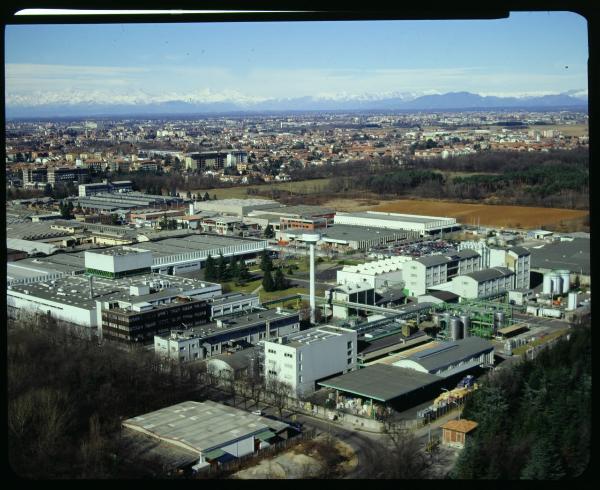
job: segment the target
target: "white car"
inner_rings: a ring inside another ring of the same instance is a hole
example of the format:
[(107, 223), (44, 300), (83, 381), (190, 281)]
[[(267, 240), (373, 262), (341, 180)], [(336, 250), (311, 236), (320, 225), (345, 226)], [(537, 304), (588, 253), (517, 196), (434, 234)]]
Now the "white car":
[(260, 410), (256, 410), (252, 411), (252, 414), (255, 415), (262, 416), (263, 414), (264, 413)]

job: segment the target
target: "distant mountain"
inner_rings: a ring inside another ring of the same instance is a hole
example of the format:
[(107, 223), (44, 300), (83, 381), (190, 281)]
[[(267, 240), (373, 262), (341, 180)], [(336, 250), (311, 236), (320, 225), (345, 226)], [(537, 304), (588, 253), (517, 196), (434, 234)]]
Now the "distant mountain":
[(55, 97), (52, 102), (32, 104), (22, 100), (17, 103), (6, 102), (6, 118), (35, 117), (109, 116), (140, 115), (190, 114), (237, 112), (297, 111), (313, 110), (318, 111), (351, 110), (459, 110), (526, 108), (557, 108), (586, 107), (588, 103), (587, 91), (573, 90), (561, 94), (530, 97), (509, 97), (483, 96), (468, 92), (455, 92), (423, 95), (399, 93), (380, 95), (365, 94), (358, 96), (329, 96), (258, 100), (247, 99), (208, 101), (199, 100), (195, 101), (176, 100), (157, 102), (150, 100), (146, 103), (138, 97), (131, 101), (124, 102), (122, 96), (117, 103), (110, 103), (107, 96), (97, 101), (89, 100), (82, 102), (67, 101), (57, 102)]

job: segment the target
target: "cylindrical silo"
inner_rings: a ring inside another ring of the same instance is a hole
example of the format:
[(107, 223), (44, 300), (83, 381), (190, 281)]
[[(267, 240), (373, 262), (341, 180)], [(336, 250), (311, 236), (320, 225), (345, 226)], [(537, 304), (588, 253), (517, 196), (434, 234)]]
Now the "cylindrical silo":
[(460, 318), (453, 315), (450, 319), (450, 327), (449, 329), (452, 340), (460, 340), (462, 337), (462, 326)]
[(449, 312), (447, 312), (443, 314), (443, 320), (445, 328), (448, 329), (449, 327), (449, 326), (451, 315)]
[(432, 316), (432, 320), (435, 327), (439, 327), (440, 325), (440, 315), (436, 313), (433, 313)]
[(463, 338), (466, 338), (470, 336), (470, 317), (467, 315), (462, 315), (461, 314), (460, 319), (462, 323), (462, 328)]
[(562, 286), (561, 293), (568, 293), (568, 292), (570, 288), (570, 271), (568, 270), (557, 270), (556, 273), (560, 275), (562, 282)]
[(567, 308), (568, 310), (572, 310), (576, 309), (579, 301), (579, 294), (576, 292), (570, 292), (568, 295), (568, 301)]
[(551, 284), (551, 294), (561, 294), (563, 289), (562, 283), (563, 279), (560, 272), (559, 272), (555, 270), (550, 273)]
[(543, 279), (543, 294), (551, 295), (552, 291), (552, 283), (551, 274), (549, 273), (545, 273)]
[(504, 325), (504, 321), (505, 315), (503, 311), (496, 311), (494, 314), (494, 322), (495, 330), (502, 328)]

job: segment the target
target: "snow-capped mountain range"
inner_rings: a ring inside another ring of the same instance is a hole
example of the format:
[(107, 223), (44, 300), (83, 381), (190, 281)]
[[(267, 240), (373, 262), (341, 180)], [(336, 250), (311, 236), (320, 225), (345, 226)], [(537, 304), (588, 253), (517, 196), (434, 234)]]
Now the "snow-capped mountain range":
[(525, 94), (518, 96), (481, 95), (468, 92), (458, 92), (440, 93), (435, 91), (419, 92), (395, 92), (352, 94), (343, 92), (330, 94), (324, 93), (311, 96), (284, 98), (253, 97), (234, 91), (214, 92), (207, 89), (192, 94), (164, 93), (158, 95), (139, 91), (118, 94), (99, 91), (56, 93), (34, 93), (27, 95), (8, 95), (6, 101), (6, 116), (10, 118), (110, 115), (190, 114), (199, 113), (333, 110), (450, 110), (520, 108), (586, 107), (588, 102), (586, 90), (572, 90), (558, 94)]

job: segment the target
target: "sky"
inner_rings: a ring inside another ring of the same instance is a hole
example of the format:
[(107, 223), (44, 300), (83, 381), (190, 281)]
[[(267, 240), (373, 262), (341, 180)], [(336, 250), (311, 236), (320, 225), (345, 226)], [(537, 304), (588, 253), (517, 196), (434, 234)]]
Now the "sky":
[(284, 22), (161, 24), (34, 25), (7, 25), (5, 31), (5, 93), (7, 105), (15, 105), (88, 100), (129, 103), (146, 100), (157, 102), (169, 100), (204, 101), (234, 100), (247, 103), (273, 98), (317, 97), (339, 98), (467, 91), (484, 95), (514, 96), (554, 94), (572, 91), (587, 92), (587, 21), (577, 14), (569, 12), (519, 12), (501, 20)]

